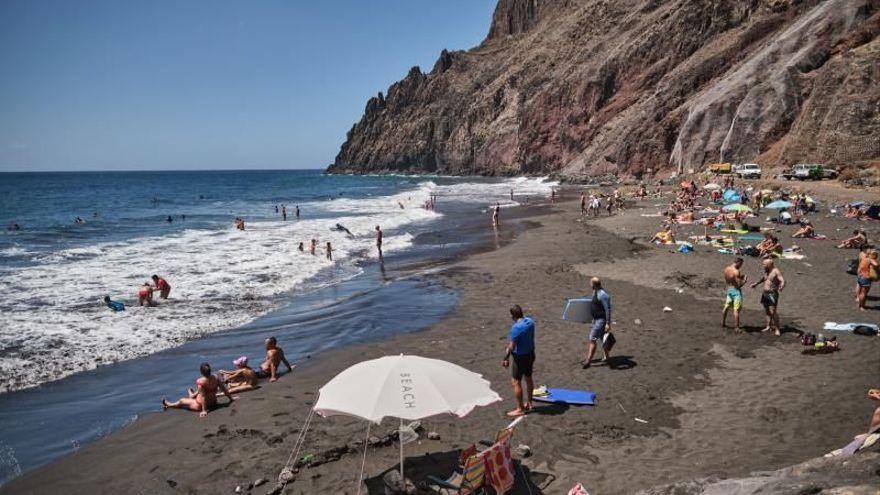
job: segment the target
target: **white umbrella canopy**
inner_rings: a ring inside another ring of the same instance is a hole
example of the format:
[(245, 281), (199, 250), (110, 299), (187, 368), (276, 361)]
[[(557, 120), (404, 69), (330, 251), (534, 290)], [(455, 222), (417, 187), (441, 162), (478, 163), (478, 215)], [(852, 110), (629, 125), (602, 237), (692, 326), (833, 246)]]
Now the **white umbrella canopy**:
[(475, 407), (488, 405), (501, 400), (500, 396), (490, 388), (490, 383), (480, 375), (449, 362), (412, 355), (401, 355), (384, 357), (355, 364), (337, 375), (319, 390), (319, 397), (313, 408), (315, 412), (325, 417), (337, 415), (344, 415), (362, 418), (377, 424), (387, 417), (414, 420), (447, 413), (462, 417), (470, 413)]

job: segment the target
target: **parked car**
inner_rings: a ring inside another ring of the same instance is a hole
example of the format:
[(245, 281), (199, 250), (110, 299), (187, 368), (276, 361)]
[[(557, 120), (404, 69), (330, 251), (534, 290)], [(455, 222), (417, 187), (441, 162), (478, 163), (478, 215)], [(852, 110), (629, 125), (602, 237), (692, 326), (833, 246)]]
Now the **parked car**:
[(760, 179), (762, 175), (762, 171), (759, 165), (754, 163), (745, 163), (747, 164), (736, 165), (734, 171), (737, 177), (747, 179)]
[(791, 170), (783, 172), (781, 176), (788, 180), (796, 179), (801, 180), (811, 180), (836, 179), (839, 173), (836, 169), (825, 166), (821, 164), (796, 164)]

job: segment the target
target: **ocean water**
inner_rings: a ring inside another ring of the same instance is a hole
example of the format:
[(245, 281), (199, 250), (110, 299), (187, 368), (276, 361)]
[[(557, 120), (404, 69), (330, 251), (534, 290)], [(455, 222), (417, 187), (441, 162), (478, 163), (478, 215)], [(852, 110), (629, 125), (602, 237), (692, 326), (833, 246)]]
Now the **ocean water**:
[[(0, 240), (0, 394), (43, 384), (75, 373), (163, 351), (207, 335), (239, 327), (296, 302), (297, 296), (350, 281), (376, 262), (374, 225), (382, 225), (386, 258), (418, 249), (413, 240), (443, 226), (447, 215), (485, 214), (488, 204), (511, 205), (528, 196), (547, 196), (553, 183), (539, 179), (499, 180), (388, 176), (329, 176), (317, 171), (216, 171), (208, 172), (42, 173), (0, 174), (0, 220), (20, 225), (18, 230), (4, 229)], [(171, 298), (152, 308), (136, 307), (136, 290), (155, 273), (167, 279), (172, 287)], [(104, 294), (127, 302), (126, 312), (114, 313), (100, 303)], [(431, 195), (438, 195), (439, 206), (434, 212), (421, 207)], [(232, 227), (234, 216), (244, 217), (247, 227), (243, 232)], [(323, 247), (328, 240), (334, 245), (333, 261), (325, 259)], [(317, 256), (308, 255), (308, 240), (319, 240)], [(346, 226), (352, 235), (333, 230), (336, 223)], [(287, 205), (287, 221), (274, 207)], [(297, 251), (298, 242), (305, 242), (306, 254)], [(297, 204), (302, 212), (298, 220), (293, 214)], [(512, 202), (508, 195), (512, 188), (516, 195)]]

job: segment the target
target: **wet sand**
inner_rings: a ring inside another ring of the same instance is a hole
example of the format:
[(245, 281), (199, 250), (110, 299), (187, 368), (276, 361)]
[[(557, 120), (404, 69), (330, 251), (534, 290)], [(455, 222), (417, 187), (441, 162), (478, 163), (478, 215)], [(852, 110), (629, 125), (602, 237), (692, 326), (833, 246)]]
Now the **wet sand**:
[[(200, 420), (196, 414), (177, 411), (148, 415), (132, 425), (0, 488), (1, 493), (230, 493), (263, 477), (271, 481), (250, 491), (266, 494), (287, 460), (319, 387), (336, 373), (361, 360), (404, 352), (448, 360), (485, 375), (505, 400), (460, 419), (441, 417), (421, 421), (426, 431), (438, 432), (441, 440), (422, 439), (406, 446), (407, 476), (419, 483), (426, 473), (448, 475), (458, 448), (491, 435), (509, 422), (504, 413), (513, 406), (507, 371), (500, 366), (509, 320), (506, 308), (516, 302), (537, 320), (536, 383), (557, 387), (589, 389), (599, 394), (595, 407), (541, 406), (516, 430), (513, 442), (527, 444), (534, 453), (520, 464), (532, 481), (531, 493), (564, 493), (578, 480), (593, 493), (633, 493), (656, 485), (706, 476), (731, 477), (792, 465), (837, 449), (866, 428), (874, 404), (865, 398), (866, 389), (880, 385), (880, 338), (839, 335), (842, 350), (831, 355), (802, 356), (797, 330), (820, 333), (822, 321), (880, 321), (880, 294), (873, 294), (870, 311), (859, 313), (855, 308), (852, 277), (842, 270), (855, 251), (834, 250), (835, 241), (798, 241), (808, 258), (779, 263), (790, 285), (782, 294), (780, 312), (790, 331), (779, 337), (757, 331), (764, 325), (757, 290), (746, 291), (743, 334), (719, 328), (723, 291), (719, 272), (731, 258), (698, 245), (696, 253), (684, 255), (646, 244), (659, 219), (640, 216), (664, 201), (649, 199), (613, 217), (581, 221), (575, 202), (560, 203), (508, 245), (458, 261), (432, 276), (461, 293), (458, 309), (428, 330), (324, 353), (287, 375)], [(601, 276), (614, 301), (616, 345), (612, 363), (581, 370), (587, 328), (560, 320), (564, 298), (585, 295), (592, 275)], [(356, 493), (362, 450), (351, 449), (338, 460), (302, 470), (283, 493)], [(343, 418), (314, 418), (302, 451), (315, 454), (364, 442), (366, 424)], [(370, 446), (365, 471), (369, 493), (382, 493), (377, 478), (397, 465), (397, 445)], [(842, 238), (856, 223), (823, 215), (813, 216), (818, 232)], [(744, 269), (751, 280), (758, 279), (759, 261), (750, 258)], [(390, 421), (372, 430), (380, 437), (396, 426)], [(880, 226), (860, 222), (876, 240)], [(530, 493), (520, 478), (514, 493)], [(786, 226), (782, 241), (789, 246), (790, 228)]]

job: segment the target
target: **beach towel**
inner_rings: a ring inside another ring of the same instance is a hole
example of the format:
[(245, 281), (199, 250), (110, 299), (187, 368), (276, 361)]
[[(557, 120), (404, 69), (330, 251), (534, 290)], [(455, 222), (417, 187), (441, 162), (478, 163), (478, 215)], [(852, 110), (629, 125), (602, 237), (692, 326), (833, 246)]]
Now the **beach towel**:
[(733, 249), (723, 248), (722, 249), (718, 249), (718, 252), (722, 254), (734, 254), (734, 250)]
[(859, 435), (851, 442), (841, 449), (837, 449), (825, 455), (825, 457), (840, 456), (850, 456), (861, 450), (867, 449), (872, 446), (880, 440), (880, 427), (877, 427), (865, 434)]
[(486, 471), (487, 481), (499, 495), (506, 493), (513, 488), (515, 476), (513, 462), (511, 456), (509, 443), (505, 441), (495, 444), (483, 453)]
[(875, 334), (880, 333), (880, 326), (872, 323), (847, 323), (825, 322), (823, 329), (827, 331), (840, 331), (853, 332), (857, 329), (865, 329), (860, 331), (860, 333), (867, 332), (863, 334)]
[(806, 256), (805, 255), (793, 252), (783, 252), (782, 254), (778, 255), (778, 258), (782, 259), (791, 260), (801, 260), (806, 258)]
[(567, 404), (572, 405), (595, 405), (596, 394), (592, 392), (586, 391), (552, 388), (547, 388), (547, 395), (538, 397), (538, 396), (533, 397), (533, 400), (542, 402)]
[(727, 229), (723, 229), (719, 231), (723, 233), (734, 234), (747, 234), (750, 232), (747, 230), (737, 230)]
[(739, 240), (742, 241), (761, 241), (765, 238), (761, 235), (751, 234), (746, 234), (748, 235), (743, 235), (739, 236)]

